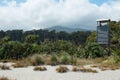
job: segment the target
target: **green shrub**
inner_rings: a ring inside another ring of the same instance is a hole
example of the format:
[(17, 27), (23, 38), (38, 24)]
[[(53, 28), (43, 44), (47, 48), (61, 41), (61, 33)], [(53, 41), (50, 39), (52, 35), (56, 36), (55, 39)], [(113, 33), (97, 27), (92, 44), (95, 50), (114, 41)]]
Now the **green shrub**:
[(71, 56), (70, 61), (70, 62), (72, 65), (76, 65), (77, 63), (77, 57), (73, 56)]
[(94, 58), (103, 57), (107, 55), (107, 53), (105, 53), (105, 51), (99, 44), (95, 43), (89, 43), (91, 44), (87, 44), (85, 48), (85, 52), (84, 57), (87, 58)]
[(57, 61), (57, 57), (54, 55), (51, 56), (51, 61), (56, 62)]
[(119, 49), (113, 52), (115, 53), (112, 55), (114, 55), (114, 59), (116, 63), (120, 63), (120, 50)]
[(58, 62), (56, 55), (51, 55), (50, 62), (51, 60), (51, 65), (56, 65)]
[(64, 64), (69, 64), (69, 58), (67, 54), (63, 54), (61, 57), (61, 63)]
[(41, 56), (42, 55), (37, 54), (33, 55), (33, 56), (28, 58), (28, 62), (29, 60), (31, 65), (32, 64), (34, 66), (40, 65), (45, 63), (43, 61), (41, 57)]

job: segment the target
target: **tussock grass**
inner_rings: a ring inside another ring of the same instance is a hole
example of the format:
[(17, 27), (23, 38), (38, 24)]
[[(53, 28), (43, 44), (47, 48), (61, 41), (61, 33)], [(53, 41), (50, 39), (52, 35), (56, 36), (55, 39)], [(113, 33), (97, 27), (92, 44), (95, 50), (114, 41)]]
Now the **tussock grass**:
[(42, 59), (44, 62), (44, 64), (54, 66), (58, 64), (59, 64), (58, 57), (56, 54), (52, 54), (52, 55), (43, 56), (43, 59)]
[(46, 71), (47, 69), (48, 68), (44, 67), (39, 66), (41, 67), (36, 66), (35, 68), (34, 66), (34, 71)]
[(96, 64), (101, 63), (106, 59), (104, 58), (97, 58), (95, 59), (77, 59), (78, 66), (79, 65), (83, 65)]
[(10, 70), (10, 67), (5, 65), (0, 65), (0, 69), (3, 70)]
[(102, 71), (109, 70), (115, 70), (120, 69), (120, 64), (115, 62), (115, 61), (113, 57), (109, 57), (109, 58), (101, 63), (98, 68), (102, 70)]
[(102, 64), (99, 66), (99, 69), (103, 70), (101, 71), (110, 70), (115, 70), (120, 69), (120, 65), (115, 65), (114, 63), (114, 65)]
[(87, 72), (98, 73), (97, 70), (94, 70), (90, 68), (80, 68), (80, 71), (83, 72)]
[(20, 68), (27, 67), (29, 65), (25, 62), (21, 61), (19, 62), (17, 62), (11, 66), (15, 67), (13, 68)]
[(53, 66), (57, 65), (57, 63), (59, 63), (56, 55), (51, 55), (50, 60), (51, 61), (50, 65)]
[(36, 54), (30, 57), (28, 57), (28, 62), (29, 60), (30, 65), (36, 66), (39, 65), (44, 64), (44, 62), (42, 58), (44, 58), (40, 56), (42, 55), (38, 54)]
[(69, 69), (65, 66), (60, 66), (55, 70), (59, 73), (64, 73), (68, 71)]
[(91, 65), (91, 67), (96, 68), (97, 68), (101, 65), (93, 64), (95, 65)]
[(80, 71), (80, 70), (77, 66), (73, 66), (72, 71), (75, 72)]

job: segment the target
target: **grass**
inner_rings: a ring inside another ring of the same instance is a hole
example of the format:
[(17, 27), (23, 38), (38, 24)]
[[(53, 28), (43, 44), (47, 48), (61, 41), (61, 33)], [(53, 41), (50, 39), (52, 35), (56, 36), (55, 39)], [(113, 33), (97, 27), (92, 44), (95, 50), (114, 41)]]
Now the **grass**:
[(101, 71), (111, 70), (115, 70), (120, 69), (120, 64), (119, 63), (115, 63), (114, 59), (111, 57), (106, 60), (102, 62), (98, 65), (98, 64), (90, 66), (93, 67), (99, 67), (97, 68), (101, 69)]
[(34, 71), (46, 71), (47, 69), (48, 68), (44, 67), (39, 66), (41, 67), (36, 66), (35, 68), (34, 66)]
[(5, 65), (1, 65), (0, 68), (2, 70), (10, 70), (10, 67)]
[(18, 61), (20, 62), (17, 62), (11, 66), (15, 67), (13, 68), (20, 68), (27, 67), (29, 65), (27, 63), (23, 61)]
[(77, 65), (83, 65), (96, 64), (101, 63), (105, 60), (107, 59), (103, 58), (97, 58), (95, 59), (77, 59)]
[(94, 70), (90, 68), (81, 68), (80, 71), (83, 72), (87, 72), (98, 73), (97, 70)]
[(55, 55), (51, 55), (50, 60), (50, 65), (53, 66), (57, 65), (58, 61), (57, 56)]
[(58, 55), (53, 54), (51, 55), (46, 55), (42, 56), (42, 61), (44, 61), (44, 64), (47, 65), (55, 66), (55, 65), (59, 64), (59, 62), (57, 56)]
[(77, 67), (75, 65), (72, 69), (73, 72), (76, 72), (81, 70)]
[(60, 66), (55, 70), (59, 73), (64, 73), (68, 71), (69, 69), (65, 66)]
[(41, 56), (42, 55), (36, 54), (32, 55), (34, 56), (28, 57), (28, 59), (29, 63), (34, 66), (40, 65), (45, 63), (44, 62)]
[(99, 67), (99, 69), (103, 70), (101, 71), (110, 70), (115, 70), (120, 69), (120, 65), (116, 64), (112, 65), (106, 64), (101, 64)]
[(97, 68), (101, 65), (95, 64), (94, 65), (90, 65), (92, 66), (90, 67)]

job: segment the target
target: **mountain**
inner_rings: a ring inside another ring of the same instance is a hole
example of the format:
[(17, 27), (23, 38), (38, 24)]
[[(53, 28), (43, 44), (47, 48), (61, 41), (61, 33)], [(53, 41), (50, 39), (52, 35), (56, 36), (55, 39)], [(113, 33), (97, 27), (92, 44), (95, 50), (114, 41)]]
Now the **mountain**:
[(71, 28), (59, 26), (55, 26), (53, 27), (47, 28), (49, 31), (56, 30), (56, 32), (65, 31), (69, 33), (79, 31), (90, 31), (86, 29), (76, 28)]

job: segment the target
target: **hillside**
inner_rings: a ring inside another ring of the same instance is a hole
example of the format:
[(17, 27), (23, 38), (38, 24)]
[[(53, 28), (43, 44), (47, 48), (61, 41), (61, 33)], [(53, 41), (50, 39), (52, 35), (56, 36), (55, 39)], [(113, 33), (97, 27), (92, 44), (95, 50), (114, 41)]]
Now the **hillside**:
[(59, 26), (55, 26), (53, 27), (47, 28), (49, 31), (56, 30), (56, 32), (64, 31), (69, 33), (79, 31), (89, 31), (87, 29), (75, 28), (71, 28)]

